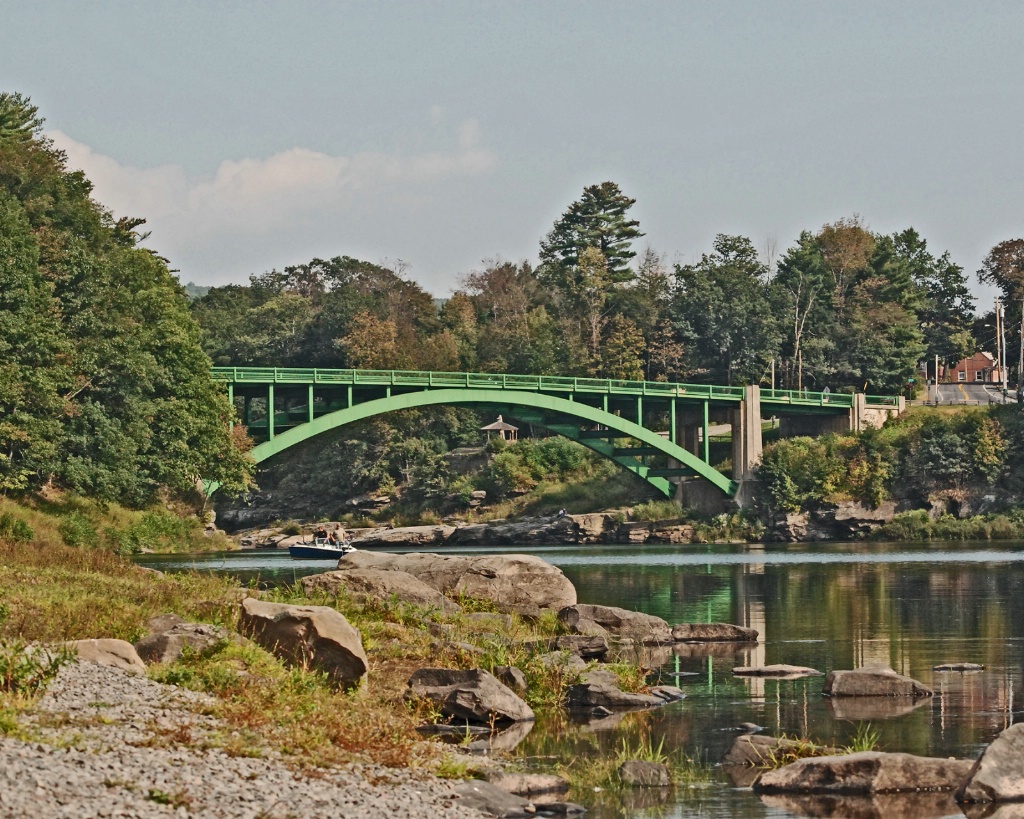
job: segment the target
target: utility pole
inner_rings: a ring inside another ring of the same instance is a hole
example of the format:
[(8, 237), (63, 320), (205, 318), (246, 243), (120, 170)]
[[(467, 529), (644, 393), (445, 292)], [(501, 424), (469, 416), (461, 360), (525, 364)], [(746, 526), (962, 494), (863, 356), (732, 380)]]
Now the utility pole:
[(996, 305), (997, 339), (997, 352), (999, 372), (1002, 394), (1002, 403), (1006, 402), (1007, 382), (1005, 368), (1005, 345), (1003, 313), (1003, 306), (1000, 298), (996, 298)]
[(1024, 299), (1022, 299), (1022, 315), (1020, 331), (1020, 354), (1018, 370), (1017, 389), (1017, 402), (1020, 404), (1024, 390)]
[(936, 353), (934, 360), (934, 396), (935, 404), (938, 405), (940, 392), (939, 389), (939, 357)]

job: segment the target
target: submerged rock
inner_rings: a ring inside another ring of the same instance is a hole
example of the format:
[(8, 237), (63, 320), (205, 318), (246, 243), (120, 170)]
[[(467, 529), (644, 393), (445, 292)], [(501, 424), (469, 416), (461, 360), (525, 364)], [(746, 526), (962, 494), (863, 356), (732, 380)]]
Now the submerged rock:
[(677, 642), (756, 642), (760, 633), (756, 629), (725, 623), (689, 623), (687, 624), (678, 624), (672, 627), (672, 639)]

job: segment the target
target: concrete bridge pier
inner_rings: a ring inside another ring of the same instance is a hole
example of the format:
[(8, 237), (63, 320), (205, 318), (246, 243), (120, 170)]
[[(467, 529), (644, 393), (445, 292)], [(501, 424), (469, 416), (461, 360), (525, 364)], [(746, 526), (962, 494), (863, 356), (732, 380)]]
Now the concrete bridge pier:
[(739, 408), (732, 411), (732, 447), (733, 481), (740, 482), (750, 479), (752, 471), (759, 461), (763, 450), (760, 389), (756, 384), (744, 387), (744, 397), (740, 403)]

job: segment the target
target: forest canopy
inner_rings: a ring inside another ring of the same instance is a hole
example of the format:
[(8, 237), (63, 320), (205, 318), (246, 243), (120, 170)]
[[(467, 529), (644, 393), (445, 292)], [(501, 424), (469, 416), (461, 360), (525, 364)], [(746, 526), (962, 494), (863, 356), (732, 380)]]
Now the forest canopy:
[(230, 432), (231, 407), (210, 376), (210, 362), (202, 349), (200, 328), (190, 313), (186, 295), (162, 258), (139, 246), (144, 219), (115, 216), (91, 198), (92, 186), (82, 172), (68, 170), (66, 158), (42, 132), (43, 119), (23, 95), (1, 93), (0, 108), (0, 491), (32, 490), (50, 482), (102, 500), (142, 506), (164, 489), (187, 493), (200, 479), (217, 481), (230, 490), (247, 486), (250, 472), (243, 438)]

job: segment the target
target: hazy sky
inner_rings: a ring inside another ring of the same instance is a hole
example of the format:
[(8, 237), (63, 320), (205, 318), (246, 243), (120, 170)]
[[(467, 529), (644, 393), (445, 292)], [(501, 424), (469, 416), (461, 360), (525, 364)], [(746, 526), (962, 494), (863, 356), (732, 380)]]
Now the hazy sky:
[(217, 285), (318, 256), (351, 255), (374, 261), (402, 259), (411, 277), (441, 296), (486, 258), (535, 259), (539, 240), (586, 185), (612, 179), (632, 198), (647, 242), (673, 262), (697, 259), (718, 232), (740, 233), (784, 251), (801, 231), (858, 212), (872, 230), (889, 232), (911, 226), (973, 273), (993, 243), (1024, 234), (1024, 51), (1022, 2), (523, 2), (53, 2), (0, 0), (0, 88), (29, 94), (47, 119), (48, 133), (94, 181), (96, 198), (119, 214), (145, 216), (153, 233), (148, 243), (170, 259), (185, 281)]

